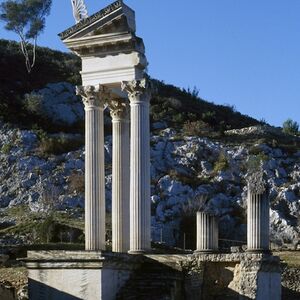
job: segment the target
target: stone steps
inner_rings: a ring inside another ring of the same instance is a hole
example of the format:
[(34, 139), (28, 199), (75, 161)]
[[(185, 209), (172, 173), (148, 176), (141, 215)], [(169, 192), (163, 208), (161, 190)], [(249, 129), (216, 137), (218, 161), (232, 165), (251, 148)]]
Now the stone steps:
[(116, 300), (171, 300), (173, 299), (172, 295), (174, 292), (176, 286), (176, 282), (181, 281), (181, 276), (174, 270), (164, 265), (160, 264), (156, 262), (150, 263), (144, 263), (141, 268), (136, 271), (130, 278), (123, 288), (119, 291)]

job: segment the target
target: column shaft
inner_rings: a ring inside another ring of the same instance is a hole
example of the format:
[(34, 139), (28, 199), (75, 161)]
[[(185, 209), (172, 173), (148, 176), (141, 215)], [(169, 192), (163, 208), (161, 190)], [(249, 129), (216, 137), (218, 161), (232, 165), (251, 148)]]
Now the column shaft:
[(131, 168), (130, 205), (131, 216), (130, 225), (131, 230), (130, 251), (133, 252), (143, 252), (148, 250), (151, 248), (150, 239), (151, 226), (150, 187), (150, 147), (149, 124), (149, 102), (131, 102), (131, 103)]
[(129, 143), (130, 138), (129, 133), (129, 122), (126, 105), (123, 111), (119, 109), (123, 107), (119, 105), (117, 110), (115, 105), (115, 107), (111, 109), (113, 128), (113, 144), (112, 173), (112, 252), (129, 252), (130, 230), (130, 215), (129, 198), (130, 182)]
[(104, 106), (100, 96), (100, 89), (93, 86), (89, 86), (85, 87), (77, 87), (77, 94), (82, 96), (85, 107), (85, 190), (85, 250), (105, 250), (105, 182), (104, 159), (104, 119), (103, 112)]
[(129, 252), (134, 254), (148, 252), (151, 248), (151, 212), (150, 189), (150, 130), (149, 111), (150, 95), (146, 80), (142, 80), (122, 83), (122, 88), (128, 92), (130, 103), (131, 126), (130, 161), (130, 219), (130, 250)]
[(269, 201), (266, 193), (259, 194), (257, 193), (252, 193), (248, 190), (248, 199), (247, 230), (247, 247), (248, 251), (269, 251)]
[(216, 217), (204, 212), (197, 212), (197, 247), (196, 252), (214, 252), (218, 250), (218, 222)]

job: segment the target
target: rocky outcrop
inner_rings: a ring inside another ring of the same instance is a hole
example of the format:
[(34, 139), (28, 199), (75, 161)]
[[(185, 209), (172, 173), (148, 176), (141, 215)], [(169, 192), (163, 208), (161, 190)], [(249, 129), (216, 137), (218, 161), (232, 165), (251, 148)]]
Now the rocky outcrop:
[[(201, 137), (182, 137), (179, 132), (169, 128), (165, 129), (157, 129), (151, 138), (151, 170), (152, 238), (157, 241), (162, 240), (168, 244), (173, 244), (179, 241), (179, 227), (182, 217), (194, 209), (198, 195), (208, 195), (208, 209), (219, 217), (222, 236), (240, 240), (245, 237), (246, 231), (244, 211), (246, 203), (247, 189), (245, 182), (247, 174), (246, 163), (251, 154), (251, 148), (242, 145), (230, 146)], [(53, 208), (60, 209), (83, 206), (84, 200), (83, 191), (79, 189), (74, 182), (74, 175), (78, 181), (83, 180), (84, 168), (84, 148), (58, 155), (43, 155), (37, 150), (40, 142), (36, 132), (14, 128), (1, 122), (0, 135), (0, 207), (4, 208), (22, 205), (28, 205), (32, 211), (43, 211), (49, 209), (46, 199), (55, 199)], [(272, 148), (265, 144), (256, 144), (255, 149), (263, 158), (263, 170), (266, 177), (271, 203), (271, 228), (272, 240), (278, 243), (291, 242), (298, 237), (297, 224), (298, 212), (300, 208), (300, 151), (289, 155), (279, 148)], [(109, 166), (111, 162), (111, 136), (107, 136), (105, 140), (105, 154), (107, 167), (106, 174), (106, 201), (107, 209), (111, 210), (111, 170)], [(1, 221), (4, 227), (14, 223), (14, 219), (5, 217)], [(71, 143), (73, 138), (69, 136)]]
[(256, 125), (258, 126), (253, 126), (240, 129), (234, 129), (226, 131), (225, 132), (226, 135), (239, 135), (243, 136), (248, 135), (265, 136), (269, 134), (274, 135), (280, 136), (284, 136), (284, 134), (280, 128), (267, 125)]
[(49, 84), (44, 88), (40, 90), (32, 92), (31, 94), (26, 96), (25, 101), (25, 105), (39, 115), (46, 118), (59, 125), (73, 125), (80, 121), (82, 121), (84, 116), (84, 112), (82, 104), (80, 99), (75, 94), (75, 90), (74, 86), (66, 82), (62, 82), (58, 83)]
[(300, 298), (300, 284), (299, 286), (300, 278), (300, 272), (299, 268), (293, 267), (289, 267), (285, 265), (282, 269), (282, 277), (283, 295), (283, 299), (288, 300), (295, 300)]

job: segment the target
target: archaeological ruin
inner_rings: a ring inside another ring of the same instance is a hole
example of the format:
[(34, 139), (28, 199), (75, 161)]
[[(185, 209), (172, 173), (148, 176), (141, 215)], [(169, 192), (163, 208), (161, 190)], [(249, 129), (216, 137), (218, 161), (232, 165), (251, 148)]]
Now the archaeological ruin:
[[(207, 212), (197, 212), (197, 248), (194, 253), (184, 254), (161, 254), (151, 251), (150, 155), (150, 140), (149, 111), (152, 87), (146, 73), (147, 61), (143, 40), (136, 35), (135, 12), (122, 1), (118, 0), (90, 17), (84, 18), (74, 26), (61, 33), (60, 38), (67, 47), (82, 59), (82, 86), (77, 86), (77, 92), (82, 98), (85, 110), (85, 251), (30, 251), (25, 261), (29, 274), (29, 294), (31, 300), (54, 299), (114, 300), (137, 299), (161, 299), (186, 300), (235, 299), (281, 300), (281, 275), (279, 258), (272, 256), (269, 247), (269, 201), (266, 195), (262, 177), (259, 172), (249, 178), (248, 191), (248, 239), (246, 251), (240, 250), (229, 253), (220, 253), (218, 243), (218, 219)], [(113, 134), (112, 183), (112, 251), (106, 251), (105, 206), (104, 111), (107, 107), (110, 111)]]

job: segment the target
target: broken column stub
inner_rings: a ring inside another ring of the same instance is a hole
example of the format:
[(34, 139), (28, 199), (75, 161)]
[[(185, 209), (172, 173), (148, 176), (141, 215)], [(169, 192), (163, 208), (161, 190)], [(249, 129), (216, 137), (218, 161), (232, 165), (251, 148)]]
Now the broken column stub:
[(195, 252), (196, 253), (210, 253), (217, 252), (218, 250), (218, 236), (219, 232), (218, 227), (218, 221), (217, 217), (210, 214), (206, 212), (197, 212), (197, 248)]
[(267, 194), (266, 187), (263, 177), (263, 171), (259, 171), (254, 173), (248, 177), (248, 188), (247, 211), (247, 251), (252, 252), (269, 252), (269, 226), (270, 222), (269, 211), (269, 199)]

